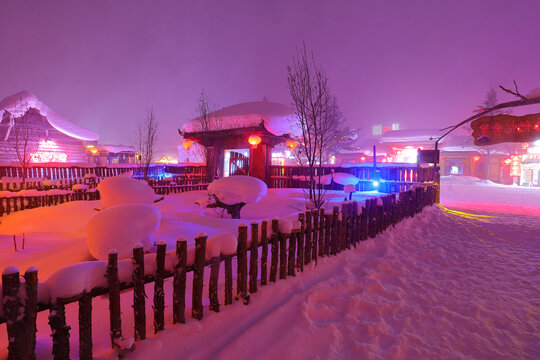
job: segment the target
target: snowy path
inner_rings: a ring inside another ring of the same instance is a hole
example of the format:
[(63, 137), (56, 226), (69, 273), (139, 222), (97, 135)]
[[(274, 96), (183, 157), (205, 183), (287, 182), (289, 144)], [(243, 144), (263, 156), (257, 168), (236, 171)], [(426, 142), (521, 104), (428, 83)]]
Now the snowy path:
[(439, 208), (431, 208), (421, 215), (400, 224), (398, 229), (363, 243), (356, 249), (322, 262), (302, 275), (265, 288), (253, 297), (248, 308), (238, 303), (219, 314), (210, 314), (200, 323), (174, 327), (152, 339), (139, 343), (134, 357), (142, 359), (157, 355), (161, 359), (176, 359), (179, 353), (193, 359), (219, 358), (302, 359), (348, 359), (359, 358), (382, 359), (452, 358), (503, 359), (513, 358), (536, 359), (540, 357), (540, 248), (540, 217), (497, 215), (491, 217), (477, 217), (447, 212)]

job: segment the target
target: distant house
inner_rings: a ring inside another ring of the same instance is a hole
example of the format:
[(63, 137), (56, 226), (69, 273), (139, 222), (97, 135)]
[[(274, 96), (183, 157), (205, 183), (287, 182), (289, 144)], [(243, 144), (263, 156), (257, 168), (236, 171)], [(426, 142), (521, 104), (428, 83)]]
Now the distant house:
[(36, 96), (29, 92), (23, 91), (7, 97), (0, 102), (0, 163), (17, 162), (16, 147), (16, 134), (25, 126), (32, 134), (32, 142), (37, 142), (37, 146), (32, 146), (36, 150), (32, 155), (32, 162), (83, 162), (85, 158), (85, 145), (98, 143), (99, 134), (76, 125), (59, 116), (39, 100)]
[(18, 163), (16, 151), (18, 141), (20, 146), (21, 140), (17, 141), (17, 134), (24, 130), (28, 130), (31, 135), (28, 141), (32, 143), (31, 163), (88, 163), (100, 166), (107, 164), (135, 164), (135, 150), (132, 146), (116, 145), (98, 145), (99, 134), (76, 125), (61, 117), (43, 103), (33, 94), (27, 91), (23, 91), (7, 97), (0, 101), (0, 163)]

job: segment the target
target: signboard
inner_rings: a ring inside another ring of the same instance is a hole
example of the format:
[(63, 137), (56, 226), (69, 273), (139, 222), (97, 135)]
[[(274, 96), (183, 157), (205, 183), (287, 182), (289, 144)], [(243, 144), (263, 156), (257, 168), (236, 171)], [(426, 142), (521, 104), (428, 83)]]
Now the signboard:
[(418, 150), (417, 154), (417, 162), (418, 164), (425, 163), (439, 163), (439, 150)]
[(540, 114), (532, 114), (521, 116), (514, 116), (503, 114), (491, 116), (485, 116), (471, 122), (471, 126), (473, 130), (472, 134), (475, 145), (489, 145), (507, 142), (531, 142), (540, 139)]

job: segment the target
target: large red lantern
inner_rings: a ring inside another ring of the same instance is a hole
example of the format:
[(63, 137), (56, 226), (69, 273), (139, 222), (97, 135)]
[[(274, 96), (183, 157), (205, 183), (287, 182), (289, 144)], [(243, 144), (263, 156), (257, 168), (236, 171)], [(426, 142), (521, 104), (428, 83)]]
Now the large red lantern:
[(260, 142), (261, 144), (261, 137), (257, 135), (251, 135), (248, 139), (248, 141), (255, 149)]
[(293, 151), (298, 145), (298, 144), (295, 140), (291, 139), (289, 139), (288, 141), (287, 139), (286, 146), (291, 150), (289, 151)]

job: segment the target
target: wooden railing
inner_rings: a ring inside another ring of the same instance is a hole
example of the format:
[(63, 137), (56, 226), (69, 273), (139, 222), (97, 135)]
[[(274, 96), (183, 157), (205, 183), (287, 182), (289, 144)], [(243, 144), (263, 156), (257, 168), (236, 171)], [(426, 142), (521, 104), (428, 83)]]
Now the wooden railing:
[[(388, 193), (404, 191), (411, 187), (415, 184), (433, 181), (435, 170), (433, 167), (424, 168), (418, 167), (415, 163), (410, 165), (388, 165), (375, 167), (368, 165), (344, 167), (336, 166), (326, 166), (319, 168), (315, 167), (315, 176), (330, 175), (332, 172), (337, 173), (348, 173), (353, 175), (360, 179), (359, 183), (356, 186), (356, 191), (368, 191), (377, 190), (384, 193)], [(302, 188), (306, 186), (306, 182), (297, 178), (302, 178), (309, 177), (309, 168), (306, 166), (279, 166), (273, 165), (271, 168), (271, 177), (270, 188)], [(325, 188), (331, 190), (342, 190), (344, 186), (334, 183), (325, 186)], [(374, 186), (374, 181), (378, 182), (378, 186)]]
[[(38, 178), (55, 180), (64, 179), (84, 178), (86, 174), (92, 174), (98, 177), (107, 177), (119, 175), (127, 171), (132, 171), (138, 167), (135, 165), (126, 165), (115, 167), (112, 165), (105, 167), (92, 166), (92, 164), (85, 164), (77, 165), (75, 162), (74, 164), (59, 166), (50, 166), (44, 165), (42, 166), (34, 164), (26, 169), (26, 178), (30, 180), (33, 178)], [(22, 178), (23, 172), (23, 168), (16, 166), (0, 166), (0, 178), (4, 177), (15, 178)]]
[[(144, 283), (154, 282), (153, 312), (154, 331), (164, 330), (164, 278), (173, 277), (172, 303), (173, 323), (186, 323), (186, 272), (193, 272), (193, 283), (191, 317), (197, 320), (203, 319), (203, 283), (205, 267), (210, 267), (210, 277), (208, 285), (209, 311), (219, 312), (221, 303), (228, 305), (233, 304), (233, 258), (236, 258), (236, 299), (247, 305), (249, 301), (249, 293), (256, 293), (259, 285), (265, 286), (304, 271), (304, 266), (320, 257), (335, 255), (368, 238), (373, 237), (407, 217), (412, 217), (425, 207), (434, 204), (437, 189), (430, 185), (391, 195), (366, 200), (364, 207), (355, 202), (343, 203), (341, 210), (335, 205), (331, 214), (326, 214), (324, 210), (300, 213), (298, 218), (300, 226), (287, 233), (280, 232), (279, 220), (262, 221), (260, 238), (257, 223), (251, 223), (251, 241), (248, 242), (247, 224), (239, 225), (236, 252), (232, 254), (224, 253), (210, 258), (206, 250), (207, 237), (202, 235), (195, 239), (195, 254), (193, 263), (188, 263), (187, 241), (183, 238), (177, 241), (176, 248), (167, 253), (165, 243), (158, 244), (157, 253), (153, 262), (146, 262), (142, 247), (134, 247), (132, 259), (119, 261), (131, 265), (131, 279), (119, 279), (117, 252), (112, 251), (109, 255), (107, 264), (101, 267), (104, 277), (91, 276), (96, 279), (105, 279), (104, 284), (80, 293), (38, 302), (38, 289), (37, 270), (31, 267), (24, 274), (25, 283), (21, 283), (18, 269), (11, 267), (4, 271), (2, 277), (2, 295), (0, 323), (6, 323), (7, 329), (9, 359), (35, 358), (36, 330), (36, 317), (38, 312), (48, 310), (53, 343), (52, 350), (55, 359), (66, 359), (70, 358), (69, 327), (66, 322), (65, 309), (66, 304), (79, 302), (79, 358), (92, 359), (92, 298), (108, 293), (109, 307), (111, 346), (119, 349), (119, 356), (131, 350), (133, 342), (125, 341), (122, 332), (120, 291), (133, 289), (134, 337), (138, 341), (146, 338), (146, 321)], [(221, 302), (218, 288), (221, 262), (224, 262), (224, 294)], [(145, 272), (145, 264), (151, 266), (156, 271)], [(168, 253), (174, 261), (164, 261)], [(73, 271), (73, 264), (70, 269), (62, 269), (58, 271)], [(267, 236), (270, 224), (271, 235)], [(89, 268), (81, 265), (81, 270)]]

